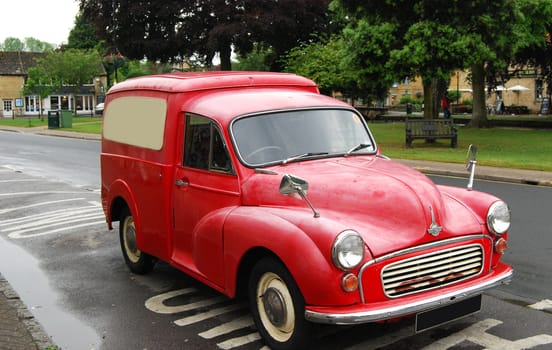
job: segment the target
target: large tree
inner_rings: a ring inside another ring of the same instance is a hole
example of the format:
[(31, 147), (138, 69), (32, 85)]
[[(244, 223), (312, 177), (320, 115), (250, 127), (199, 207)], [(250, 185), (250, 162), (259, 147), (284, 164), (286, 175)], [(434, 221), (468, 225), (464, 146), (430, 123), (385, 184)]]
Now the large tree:
[(285, 70), (297, 74), (308, 77), (317, 83), (318, 86), (323, 93), (328, 94), (334, 91), (338, 91), (347, 96), (366, 98), (371, 94), (364, 89), (359, 87), (354, 78), (355, 72), (348, 67), (347, 62), (347, 53), (342, 36), (334, 35), (329, 38), (295, 47), (289, 51), (285, 58)]
[(367, 72), (359, 79), (373, 79), (376, 75), (385, 78), (390, 76), (394, 78), (422, 76), (424, 88), (425, 117), (434, 117), (438, 112), (438, 102), (452, 70), (459, 68), (470, 68), (472, 72), (472, 86), (474, 94), (474, 110), (472, 119), (475, 126), (486, 125), (485, 92), (485, 80), (486, 70), (489, 65), (506, 66), (513, 56), (519, 36), (515, 29), (520, 14), (515, 0), (499, 0), (495, 1), (479, 0), (468, 1), (410, 0), (382, 1), (337, 0), (351, 19), (348, 30), (352, 61), (359, 66), (360, 72)]
[(454, 42), (459, 35), (458, 28), (450, 24), (450, 4), (438, 6), (439, 1), (409, 1), (405, 0), (378, 2), (374, 1), (368, 2), (353, 0), (340, 0), (339, 2), (350, 21), (344, 33), (350, 54), (349, 59), (351, 65), (357, 67), (359, 84), (382, 95), (384, 89), (375, 82), (381, 81), (388, 87), (394, 82), (407, 78), (421, 77), (424, 88), (424, 113), (427, 118), (435, 117), (439, 113), (438, 99), (444, 92), (445, 81), (449, 79), (451, 71), (458, 67), (461, 57), (467, 53), (467, 48)]
[(552, 96), (552, 3), (548, 0), (533, 0), (529, 1), (520, 1), (520, 11), (522, 14), (522, 19), (517, 26), (522, 28), (521, 32), (524, 33), (524, 39), (519, 41), (522, 45), (517, 50), (513, 66), (519, 69), (503, 70), (499, 76), (504, 76), (517, 75), (520, 70), (533, 70), (537, 75), (535, 77), (543, 82), (543, 87), (547, 85), (547, 91), (541, 91), (542, 95)]
[(64, 47), (67, 49), (93, 49), (98, 48), (101, 44), (96, 35), (95, 28), (82, 14), (78, 13), (75, 19), (74, 27), (70, 31), (68, 39), (68, 44)]
[(54, 50), (55, 46), (54, 45), (37, 39), (32, 37), (28, 37), (24, 39), (25, 47), (25, 51), (34, 52), (48, 52)]
[(2, 45), (2, 50), (5, 51), (24, 51), (25, 47), (25, 44), (20, 39), (13, 37), (7, 37), (4, 41)]
[(25, 85), (23, 87), (23, 95), (35, 95), (39, 96), (40, 105), (39, 108), (39, 117), (42, 119), (43, 114), (42, 101), (48, 96), (56, 91), (56, 88), (52, 81), (52, 77), (47, 73), (44, 67), (40, 66), (30, 67), (27, 73), (27, 77), (25, 81)]
[[(154, 61), (170, 62), (192, 56), (200, 57), (205, 64), (209, 65), (215, 55), (220, 56), (221, 68), (225, 70), (231, 69), (231, 55), (233, 49), (241, 54), (249, 53), (256, 43), (264, 43), (271, 47), (277, 57), (303, 41), (309, 40), (311, 33), (325, 30), (327, 26), (327, 9), (329, 0), (200, 0), (188, 1), (168, 0), (138, 1), (122, 0), (81, 0), (81, 8), (85, 17), (95, 26), (97, 35), (112, 46), (112, 50), (117, 51), (132, 59), (141, 59), (145, 57)], [(278, 69), (278, 60), (274, 59), (272, 69)]]

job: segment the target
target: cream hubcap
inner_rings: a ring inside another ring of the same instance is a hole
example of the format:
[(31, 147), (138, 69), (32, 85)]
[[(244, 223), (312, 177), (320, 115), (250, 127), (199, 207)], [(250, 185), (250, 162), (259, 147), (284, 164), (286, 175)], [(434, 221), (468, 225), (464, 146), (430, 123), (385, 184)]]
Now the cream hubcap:
[(292, 297), (286, 284), (278, 275), (268, 272), (261, 276), (257, 288), (257, 307), (259, 311), (259, 315), (264, 327), (273, 339), (284, 342), (290, 339), (293, 334), (295, 323), (295, 316)]
[(139, 261), (141, 254), (140, 250), (137, 249), (136, 238), (136, 234), (135, 225), (132, 217), (129, 216), (124, 220), (123, 238), (126, 254), (132, 263), (136, 263)]

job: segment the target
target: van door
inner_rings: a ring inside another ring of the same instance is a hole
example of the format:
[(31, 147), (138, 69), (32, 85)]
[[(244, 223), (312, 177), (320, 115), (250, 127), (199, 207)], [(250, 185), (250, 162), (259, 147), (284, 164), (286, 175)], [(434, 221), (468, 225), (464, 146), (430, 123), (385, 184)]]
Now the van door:
[(224, 286), (224, 264), (223, 260), (224, 252), (223, 227), (226, 216), (240, 203), (240, 196), (238, 182), (227, 148), (226, 143), (219, 128), (216, 123), (208, 118), (187, 113), (183, 124), (185, 131), (181, 133), (182, 157), (175, 170), (173, 202), (173, 223), (174, 231), (172, 239), (173, 256), (172, 260), (183, 268), (199, 274), (218, 285)]

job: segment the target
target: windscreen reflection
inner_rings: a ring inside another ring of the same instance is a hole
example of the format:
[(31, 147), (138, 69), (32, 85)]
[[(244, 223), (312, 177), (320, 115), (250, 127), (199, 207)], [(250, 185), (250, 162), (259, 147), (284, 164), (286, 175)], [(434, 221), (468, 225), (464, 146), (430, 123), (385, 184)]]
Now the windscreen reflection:
[(360, 116), (352, 111), (341, 109), (319, 109), (317, 110), (297, 110), (244, 117), (234, 122), (232, 126), (232, 133), (239, 156), (246, 165), (255, 167), (317, 157), (340, 156), (362, 145), (355, 153), (375, 153), (375, 145)]

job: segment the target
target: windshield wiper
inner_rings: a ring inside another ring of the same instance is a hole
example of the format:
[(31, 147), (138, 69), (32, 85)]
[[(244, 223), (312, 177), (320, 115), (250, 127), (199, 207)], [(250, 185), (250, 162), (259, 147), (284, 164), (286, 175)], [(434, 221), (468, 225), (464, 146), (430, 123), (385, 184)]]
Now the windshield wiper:
[(283, 165), (288, 164), (286, 163), (297, 161), (302, 159), (311, 157), (318, 156), (328, 155), (330, 153), (326, 152), (308, 152), (310, 153), (306, 153), (299, 155), (294, 156), (281, 161), (280, 164)]
[(355, 152), (365, 148), (372, 147), (372, 144), (361, 143), (359, 144), (347, 151), (347, 152), (343, 155), (348, 156)]

